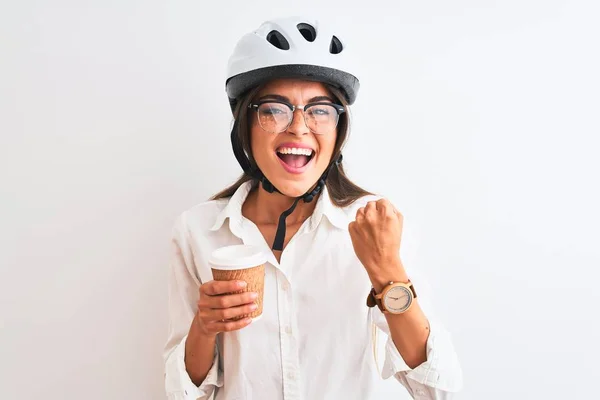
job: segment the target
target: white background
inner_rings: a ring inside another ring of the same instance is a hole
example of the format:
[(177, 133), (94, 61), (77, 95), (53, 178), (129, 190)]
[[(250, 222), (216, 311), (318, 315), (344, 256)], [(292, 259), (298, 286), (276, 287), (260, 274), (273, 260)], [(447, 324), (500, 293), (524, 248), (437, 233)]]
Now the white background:
[[(600, 326), (598, 319), (600, 266), (599, 123), (600, 101), (598, 3), (570, 1), (422, 1), (418, 2), (230, 1), (1, 1), (0, 12), (0, 399), (164, 399), (161, 351), (166, 335), (166, 284), (170, 231), (177, 214), (229, 184), (241, 172), (228, 143), (230, 115), (224, 89), (225, 64), (237, 39), (270, 17), (292, 14), (337, 15), (348, 28), (345, 38), (359, 50), (362, 87), (354, 112), (354, 131), (344, 155), (351, 177), (369, 189), (386, 195), (399, 207), (417, 235), (419, 265), (436, 291), (436, 307), (454, 336), (466, 382), (459, 399), (585, 399), (597, 397)], [(403, 393), (395, 381), (382, 384), (382, 394)]]

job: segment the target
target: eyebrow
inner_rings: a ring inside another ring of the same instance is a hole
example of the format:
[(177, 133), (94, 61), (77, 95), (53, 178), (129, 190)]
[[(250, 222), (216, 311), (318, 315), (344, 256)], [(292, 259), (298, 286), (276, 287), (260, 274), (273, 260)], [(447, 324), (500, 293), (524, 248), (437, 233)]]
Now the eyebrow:
[[(288, 103), (292, 103), (288, 97), (276, 94), (268, 94), (259, 98), (258, 101), (269, 99), (278, 100)], [(334, 103), (334, 101), (331, 97), (327, 96), (317, 96), (308, 100), (307, 104), (312, 103), (326, 101), (330, 101), (328, 102)]]

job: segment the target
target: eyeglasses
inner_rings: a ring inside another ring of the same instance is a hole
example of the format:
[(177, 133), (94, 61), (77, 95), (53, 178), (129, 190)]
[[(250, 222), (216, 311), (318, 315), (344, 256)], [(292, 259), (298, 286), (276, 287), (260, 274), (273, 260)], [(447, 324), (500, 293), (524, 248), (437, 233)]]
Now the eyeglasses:
[(265, 100), (257, 103), (253, 103), (247, 106), (257, 112), (259, 124), (263, 130), (276, 134), (280, 133), (288, 129), (292, 122), (294, 117), (294, 112), (298, 109), (303, 110), (304, 120), (307, 127), (315, 134), (325, 134), (333, 132), (337, 126), (339, 119), (339, 115), (346, 111), (344, 107), (340, 105), (327, 102), (317, 102), (304, 105), (294, 105), (281, 101), (269, 100)]

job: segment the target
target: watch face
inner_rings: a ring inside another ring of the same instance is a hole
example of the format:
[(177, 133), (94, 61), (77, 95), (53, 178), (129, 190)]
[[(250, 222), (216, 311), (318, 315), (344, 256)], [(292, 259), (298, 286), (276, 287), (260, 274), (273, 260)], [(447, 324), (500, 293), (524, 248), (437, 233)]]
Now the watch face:
[(408, 309), (412, 301), (412, 294), (408, 288), (400, 286), (397, 286), (390, 289), (386, 294), (384, 298), (384, 304), (386, 309), (391, 313), (402, 313)]

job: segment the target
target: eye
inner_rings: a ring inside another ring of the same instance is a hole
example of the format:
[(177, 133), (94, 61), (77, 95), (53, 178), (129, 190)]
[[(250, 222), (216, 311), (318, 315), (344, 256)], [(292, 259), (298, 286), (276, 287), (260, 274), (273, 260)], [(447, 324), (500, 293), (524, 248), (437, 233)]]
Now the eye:
[(311, 116), (318, 117), (326, 117), (331, 115), (335, 113), (335, 109), (331, 106), (327, 105), (313, 105), (315, 106), (311, 106), (308, 110), (308, 112)]
[(259, 106), (259, 112), (266, 115), (276, 115), (287, 114), (289, 110), (286, 110), (287, 107), (281, 104), (275, 103), (265, 103)]
[(329, 115), (330, 113), (330, 108), (326, 107), (321, 107), (317, 108), (317, 106), (312, 112), (317, 115)]

